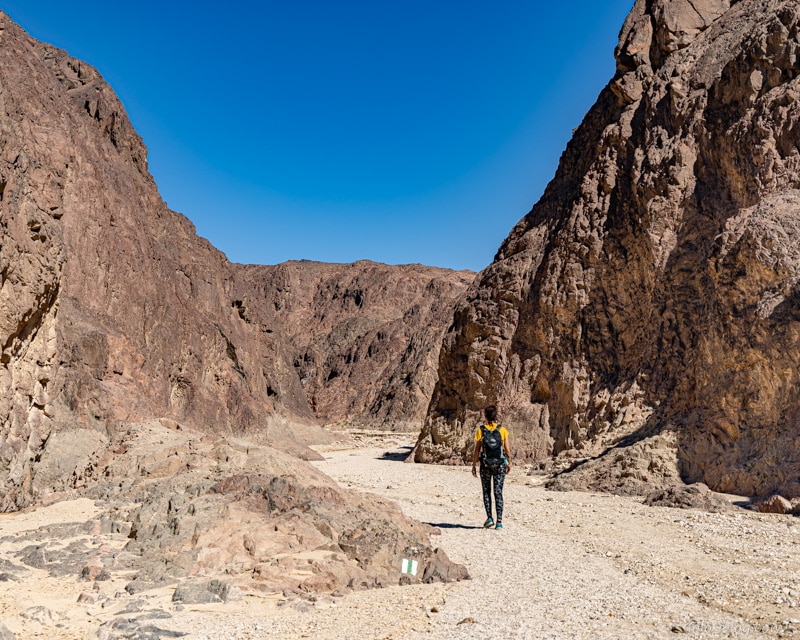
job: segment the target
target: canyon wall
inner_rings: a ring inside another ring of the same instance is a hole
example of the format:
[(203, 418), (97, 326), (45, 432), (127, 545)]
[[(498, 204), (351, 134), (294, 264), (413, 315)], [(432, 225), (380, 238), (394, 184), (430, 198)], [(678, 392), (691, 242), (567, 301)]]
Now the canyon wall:
[(485, 406), (496, 403), (512, 435), (516, 457), (535, 461), (560, 453), (585, 457), (573, 472), (579, 485), (632, 493), (654, 478), (625, 460), (652, 450), (672, 449), (678, 474), (685, 481), (703, 481), (716, 490), (754, 495), (776, 492), (800, 496), (800, 370), (798, 366), (800, 331), (800, 235), (800, 9), (796, 2), (773, 0), (637, 0), (619, 36), (616, 74), (576, 130), (543, 197), (506, 238), (494, 260), (458, 306), (444, 342), (432, 404), (414, 453), (416, 461), (462, 461), (472, 452), (471, 436)]
[[(132, 424), (156, 421), (221, 436), (246, 434), (305, 459), (316, 456), (306, 445), (330, 438), (320, 427), (323, 422), (419, 429), (433, 387), (441, 335), (450, 321), (451, 301), (463, 292), (472, 275), (424, 267), (391, 267), (366, 263), (325, 267), (308, 262), (276, 267), (235, 265), (196, 233), (191, 221), (167, 208), (147, 167), (147, 151), (116, 95), (94, 68), (49, 45), (34, 40), (0, 12), (0, 427), (0, 510), (16, 509), (75, 481), (71, 473), (36, 473), (40, 462), (62, 452), (63, 462), (51, 468), (73, 471)], [(351, 285), (360, 303), (348, 302)]]
[(439, 351), (443, 335), (452, 318), (453, 307), (476, 275), (471, 271), (456, 272), (419, 265), (390, 266), (364, 261), (349, 265), (329, 264), (304, 261), (286, 263), (273, 267), (247, 267), (254, 287), (270, 304), (288, 336), (293, 362), (315, 415), (326, 423), (336, 422), (392, 430), (418, 430), (424, 419), (436, 379)]
[[(147, 168), (146, 150), (117, 97), (95, 69), (59, 50), (32, 39), (0, 11), (0, 449), (0, 511), (9, 511), (81, 496), (91, 498), (105, 511), (96, 533), (126, 532), (124, 549), (80, 550), (86, 566), (72, 565), (60, 546), (37, 546), (37, 566), (85, 580), (120, 572), (132, 578), (125, 588), (131, 594), (199, 578), (222, 589), (330, 591), (467, 578), (467, 572), (430, 543), (431, 527), (406, 518), (395, 504), (342, 490), (301, 458), (320, 457), (306, 445), (330, 438), (310, 403), (297, 366), (298, 346), (314, 340), (301, 332), (323, 330), (279, 313), (293, 303), (269, 289), (274, 268), (234, 265), (196, 233), (191, 222), (166, 207)], [(363, 322), (392, 341), (381, 349), (380, 377), (391, 362), (399, 370), (414, 331), (388, 330), (395, 319), (418, 330), (426, 347), (438, 354), (437, 332), (445, 331), (444, 311), (418, 314), (436, 293), (455, 294), (465, 276), (436, 270), (411, 268), (394, 282), (431, 288), (431, 294), (409, 292), (397, 309), (389, 301), (380, 319)], [(390, 282), (393, 267), (353, 265), (340, 268), (358, 282), (360, 271), (379, 271)], [(419, 575), (404, 577), (399, 568), (403, 556), (419, 560)], [(326, 418), (348, 419), (353, 401), (327, 411)], [(416, 354), (411, 370), (434, 369), (429, 354)], [(301, 267), (296, 275), (297, 286), (317, 276)], [(403, 321), (416, 314), (439, 328)], [(340, 312), (337, 322), (347, 324), (347, 314), (360, 315), (358, 308)], [(365, 301), (374, 299), (369, 285), (361, 294)], [(338, 391), (356, 397), (359, 388)]]

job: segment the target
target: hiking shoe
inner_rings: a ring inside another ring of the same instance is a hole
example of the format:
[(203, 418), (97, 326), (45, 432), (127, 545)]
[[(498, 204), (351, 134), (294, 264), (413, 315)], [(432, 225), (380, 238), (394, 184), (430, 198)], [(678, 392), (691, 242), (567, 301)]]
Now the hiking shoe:
[(484, 522), (483, 527), (486, 528), (491, 528), (493, 525), (494, 527), (494, 522), (492, 518), (490, 517)]
[(502, 522), (498, 521), (495, 527), (495, 529), (502, 529), (503, 527), (503, 526)]

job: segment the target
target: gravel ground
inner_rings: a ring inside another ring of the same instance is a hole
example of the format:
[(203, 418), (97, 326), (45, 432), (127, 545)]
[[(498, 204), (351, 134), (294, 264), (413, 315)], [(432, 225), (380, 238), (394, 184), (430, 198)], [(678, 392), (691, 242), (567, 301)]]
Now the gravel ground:
[(356, 448), (324, 450), (325, 460), (315, 464), (343, 486), (387, 496), (397, 501), (408, 515), (437, 526), (440, 533), (434, 540), (452, 559), (467, 566), (473, 579), (455, 584), (416, 585), (305, 600), (250, 595), (237, 604), (176, 610), (170, 628), (193, 631), (184, 637), (196, 640), (291, 638), (481, 638), (582, 639), (613, 638), (733, 638), (738, 639), (788, 637), (800, 632), (800, 528), (795, 517), (759, 514), (742, 509), (726, 514), (643, 506), (640, 499), (579, 492), (544, 491), (541, 478), (513, 468), (506, 484), (505, 530), (484, 530), (479, 481), (465, 468), (407, 464), (398, 460), (411, 444), (396, 435), (361, 439)]
[[(73, 575), (57, 578), (31, 565), (20, 576), (0, 575), (0, 638), (6, 626), (20, 640), (104, 640), (123, 637), (144, 640), (183, 637), (188, 640), (345, 639), (591, 639), (722, 638), (745, 639), (800, 636), (800, 520), (791, 516), (765, 515), (741, 509), (720, 513), (643, 506), (640, 499), (584, 492), (545, 491), (542, 476), (527, 476), (524, 469), (513, 469), (506, 483), (505, 530), (484, 530), (479, 481), (465, 468), (408, 464), (401, 461), (410, 448), (409, 435), (363, 433), (346, 444), (321, 449), (326, 459), (315, 464), (345, 487), (391, 497), (408, 515), (436, 526), (435, 545), (443, 548), (450, 558), (467, 566), (473, 579), (453, 584), (416, 585), (312, 598), (248, 592), (240, 600), (210, 605), (179, 605), (171, 602), (172, 586), (128, 596), (123, 589), (130, 576), (120, 575), (102, 584), (102, 591), (114, 597), (100, 598)], [(94, 518), (100, 508), (90, 500), (79, 499), (24, 513), (6, 514), (0, 521), (0, 564), (17, 559), (22, 546), (33, 544), (22, 533), (35, 530), (57, 536), (58, 524)], [(127, 536), (85, 536), (91, 545), (124, 545)]]

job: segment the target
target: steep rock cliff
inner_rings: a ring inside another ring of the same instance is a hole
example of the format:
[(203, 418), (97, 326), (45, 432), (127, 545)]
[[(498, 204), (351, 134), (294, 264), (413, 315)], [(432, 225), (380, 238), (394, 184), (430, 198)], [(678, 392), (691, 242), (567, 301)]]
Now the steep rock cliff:
[(436, 370), (442, 337), (450, 321), (456, 300), (463, 295), (475, 274), (469, 271), (457, 272), (418, 265), (390, 266), (364, 261), (349, 265), (303, 261), (286, 263), (272, 267), (245, 267), (253, 289), (266, 299), (289, 339), (293, 362), (315, 415), (326, 423), (341, 421), (355, 425), (396, 430), (419, 429), (424, 419), (436, 379)]
[(701, 480), (719, 491), (800, 495), (799, 356), (800, 162), (800, 6), (786, 0), (637, 0), (619, 36), (616, 74), (574, 134), (543, 197), (516, 226), (456, 312), (455, 319), (445, 338), (432, 405), (414, 454), (417, 461), (461, 460), (471, 451), (470, 435), (484, 405), (498, 403), (519, 455), (533, 460), (578, 448), (588, 457), (611, 451), (580, 466), (580, 485), (632, 492), (631, 476), (647, 479), (647, 471), (625, 471), (624, 456), (649, 440), (673, 443), (679, 472), (685, 480)]
[[(316, 455), (304, 445), (329, 438), (319, 424), (338, 421), (419, 427), (433, 387), (440, 336), (450, 320), (449, 302), (465, 290), (467, 275), (423, 267), (389, 267), (367, 263), (332, 266), (324, 277), (312, 263), (283, 267), (236, 266), (201, 237), (185, 217), (167, 209), (147, 168), (146, 150), (117, 97), (94, 68), (28, 36), (4, 14), (0, 13), (0, 422), (0, 510), (20, 508), (48, 493), (73, 487), (77, 469), (132, 424), (157, 421), (215, 435), (247, 433), (302, 458)], [(341, 358), (358, 357), (367, 352), (342, 380), (334, 380), (328, 360), (344, 374)], [(363, 304), (342, 306), (336, 296), (352, 285), (358, 289)], [(318, 303), (319, 322), (285, 311)], [(297, 300), (276, 287), (290, 271)], [(319, 368), (309, 369), (307, 357), (319, 360)]]
[[(50, 46), (34, 41), (2, 14), (0, 37), (0, 274), (0, 336), (3, 346), (0, 460), (4, 485), (3, 508), (24, 504), (36, 491), (33, 468), (52, 434), (63, 429), (81, 428), (94, 435), (85, 439), (88, 448), (126, 422), (164, 417), (220, 432), (242, 431), (260, 426), (278, 414), (297, 424), (314, 420), (284, 347), (283, 334), (266, 307), (258, 323), (243, 323), (233, 303), (239, 297), (233, 269), (223, 255), (197, 236), (190, 221), (166, 208), (147, 169), (146, 150), (113, 92), (93, 68)], [(280, 402), (267, 393), (267, 386), (280, 390)]]

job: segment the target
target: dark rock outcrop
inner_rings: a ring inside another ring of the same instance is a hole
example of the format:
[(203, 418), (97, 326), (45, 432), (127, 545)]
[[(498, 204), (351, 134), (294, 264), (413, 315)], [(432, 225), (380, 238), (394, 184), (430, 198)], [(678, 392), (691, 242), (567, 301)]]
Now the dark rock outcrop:
[[(79, 496), (91, 499), (98, 510), (91, 520), (51, 524), (2, 537), (16, 549), (0, 565), (6, 580), (24, 581), (32, 568), (46, 571), (53, 577), (86, 582), (88, 597), (111, 598), (99, 591), (104, 584), (115, 584), (133, 596), (155, 588), (176, 587), (173, 602), (226, 602), (242, 597), (242, 591), (288, 592), (301, 594), (332, 593), (403, 584), (464, 580), (469, 577), (465, 568), (450, 561), (445, 553), (431, 544), (432, 526), (407, 518), (396, 504), (374, 495), (344, 490), (312, 465), (273, 448), (235, 437), (206, 434), (152, 423), (129, 427), (73, 471), (74, 483), (81, 488), (50, 499)], [(418, 562), (416, 576), (401, 572), (404, 558)]]
[(705, 485), (701, 483), (689, 484), (691, 485), (680, 484), (664, 489), (658, 489), (648, 494), (643, 501), (644, 505), (686, 509), (697, 509), (714, 513), (728, 512), (736, 510), (737, 506), (725, 497), (714, 493)]
[[(92, 460), (83, 473), (101, 478), (85, 495), (132, 505), (126, 512), (114, 511), (115, 517), (130, 524), (129, 540), (119, 561), (127, 571), (136, 570), (130, 589), (140, 590), (173, 583), (185, 578), (224, 576), (224, 584), (274, 591), (287, 589), (313, 592), (395, 585), (410, 580), (400, 572), (400, 561), (407, 556), (419, 561), (420, 571), (414, 581), (467, 578), (466, 570), (432, 547), (429, 526), (405, 517), (397, 506), (376, 496), (341, 490), (332, 480), (307, 463), (270, 448), (239, 439), (168, 430), (157, 424), (134, 428), (102, 455)], [(122, 567), (111, 565), (110, 572)]]
[(536, 459), (578, 448), (587, 456), (609, 453), (580, 466), (587, 487), (616, 490), (617, 480), (607, 481), (608, 459), (632, 444), (661, 434), (676, 441), (678, 469), (686, 482), (702, 481), (716, 491), (753, 495), (800, 495), (800, 361), (799, 269), (800, 258), (800, 7), (788, 0), (638, 0), (620, 33), (616, 74), (574, 134), (543, 197), (517, 225), (457, 310), (444, 342), (436, 390), (414, 455), (417, 461), (459, 461), (469, 454), (471, 433), (484, 405), (498, 403), (519, 456)]
[[(258, 445), (249, 440), (169, 428), (153, 423), (128, 427), (76, 471), (76, 483), (84, 487), (79, 494), (104, 507), (94, 520), (46, 526), (12, 536), (18, 549), (14, 555), (19, 564), (9, 562), (3, 567), (13, 580), (24, 579), (28, 567), (46, 570), (52, 577), (68, 577), (96, 583), (124, 580), (125, 590), (132, 595), (155, 588), (178, 585), (173, 600), (187, 602), (219, 602), (241, 597), (241, 590), (285, 591), (308, 593), (330, 592), (423, 582), (466, 580), (468, 572), (430, 544), (433, 527), (405, 517), (398, 506), (377, 496), (342, 490), (335, 482), (308, 463), (270, 447)], [(401, 563), (404, 558), (418, 561), (417, 576), (402, 574)]]

